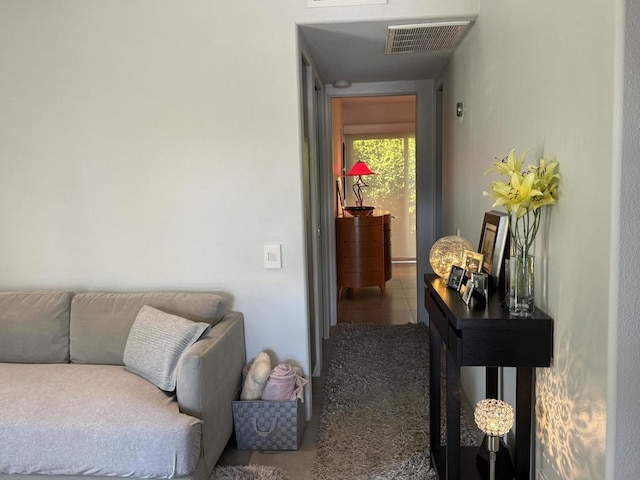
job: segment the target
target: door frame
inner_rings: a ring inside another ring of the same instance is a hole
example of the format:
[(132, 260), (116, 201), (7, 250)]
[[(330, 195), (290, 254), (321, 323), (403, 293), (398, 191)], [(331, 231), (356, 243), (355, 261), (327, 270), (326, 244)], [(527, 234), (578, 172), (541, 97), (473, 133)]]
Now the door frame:
[(307, 291), (309, 357), (312, 377), (320, 375), (322, 367), (322, 357), (323, 319), (326, 318), (325, 309), (329, 303), (327, 290), (328, 280), (324, 266), (326, 262), (326, 238), (323, 234), (324, 216), (324, 206), (327, 202), (322, 186), (324, 182), (322, 166), (326, 157), (324, 153), (323, 110), (323, 86), (307, 56), (302, 51), (301, 56), (302, 104), (303, 126), (302, 130), (303, 162), (303, 175), (305, 179), (304, 209), (306, 237)]
[[(332, 122), (331, 99), (340, 97), (373, 96), (416, 95), (416, 222), (417, 226), (416, 243), (416, 283), (418, 295), (418, 322), (428, 323), (428, 317), (424, 304), (424, 288), (419, 288), (426, 273), (431, 273), (428, 258), (428, 252), (437, 238), (437, 233), (441, 228), (442, 217), (438, 207), (438, 182), (436, 163), (436, 114), (434, 80), (411, 81), (369, 83), (353, 84), (349, 89), (338, 89), (330, 85), (325, 85), (324, 91), (325, 103), (324, 130), (326, 161), (321, 164), (322, 173), (321, 177), (327, 179), (320, 187), (325, 193), (325, 201), (323, 207), (323, 226), (326, 251), (326, 261), (323, 266), (324, 276), (330, 280), (327, 286), (329, 302), (323, 325), (323, 338), (329, 338), (331, 326), (337, 325), (337, 284), (335, 237), (335, 207), (333, 203), (335, 199), (331, 156), (332, 148)], [(330, 218), (325, 214), (330, 213)]]

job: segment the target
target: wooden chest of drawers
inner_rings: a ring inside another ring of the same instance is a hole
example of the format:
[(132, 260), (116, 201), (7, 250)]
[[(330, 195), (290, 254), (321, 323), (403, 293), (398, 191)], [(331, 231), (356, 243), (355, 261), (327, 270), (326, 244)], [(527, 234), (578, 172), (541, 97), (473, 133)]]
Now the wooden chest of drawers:
[(374, 286), (378, 286), (384, 296), (385, 290), (385, 282), (391, 278), (391, 218), (389, 212), (374, 212), (374, 215), (356, 217), (346, 216), (336, 218), (336, 244), (337, 266), (337, 280), (340, 298), (345, 288), (354, 288)]

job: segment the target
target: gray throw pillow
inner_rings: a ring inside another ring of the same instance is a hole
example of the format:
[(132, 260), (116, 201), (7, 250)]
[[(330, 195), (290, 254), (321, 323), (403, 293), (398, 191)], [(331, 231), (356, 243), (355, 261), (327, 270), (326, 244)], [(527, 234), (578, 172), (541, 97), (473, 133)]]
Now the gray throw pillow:
[(176, 387), (176, 375), (178, 362), (183, 352), (201, 337), (209, 332), (211, 325), (207, 323), (191, 321), (175, 315), (169, 314), (145, 305), (140, 310), (130, 330), (126, 344), (123, 358), (126, 369), (144, 378), (161, 389), (167, 391), (173, 391)]

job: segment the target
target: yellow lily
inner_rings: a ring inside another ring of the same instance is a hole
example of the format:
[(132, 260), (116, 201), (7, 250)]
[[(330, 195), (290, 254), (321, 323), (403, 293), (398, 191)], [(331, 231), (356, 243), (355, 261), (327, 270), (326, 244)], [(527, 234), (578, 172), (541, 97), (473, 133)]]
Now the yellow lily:
[[(558, 187), (561, 176), (556, 171), (559, 162), (540, 159), (539, 165), (530, 165), (523, 171), (524, 160), (530, 149), (526, 150), (522, 155), (518, 155), (516, 149), (512, 149), (507, 157), (500, 161), (495, 162), (484, 174), (492, 172), (508, 177), (509, 181), (494, 181), (490, 186), (489, 191), (485, 191), (482, 195), (494, 197), (495, 201), (493, 207), (503, 206), (508, 213), (515, 213), (515, 225), (510, 225), (510, 229), (514, 232), (525, 225), (525, 244), (530, 245), (537, 233), (540, 217), (540, 208), (546, 205), (551, 205), (557, 203)], [(527, 221), (521, 224), (521, 219), (529, 214), (533, 213), (533, 221)]]
[(524, 216), (531, 208), (532, 197), (543, 194), (540, 191), (532, 188), (535, 178), (532, 174), (523, 175), (515, 172), (511, 177), (511, 184), (515, 194), (513, 199), (512, 208), (516, 213), (517, 218)]
[(511, 176), (513, 173), (521, 171), (524, 160), (530, 149), (526, 150), (519, 158), (518, 156), (515, 147), (504, 160), (500, 160), (492, 164), (492, 167), (487, 170), (485, 174), (492, 172), (507, 176)]

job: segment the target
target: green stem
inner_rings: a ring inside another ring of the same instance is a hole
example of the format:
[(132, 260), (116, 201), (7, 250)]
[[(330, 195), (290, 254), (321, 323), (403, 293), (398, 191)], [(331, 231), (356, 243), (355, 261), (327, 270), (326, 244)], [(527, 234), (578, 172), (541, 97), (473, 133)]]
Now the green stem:
[(509, 222), (509, 228), (514, 245), (515, 251), (523, 251), (525, 255), (528, 255), (529, 249), (533, 246), (538, 230), (541, 217), (541, 209), (537, 209), (519, 218), (515, 218), (515, 222), (510, 215)]

